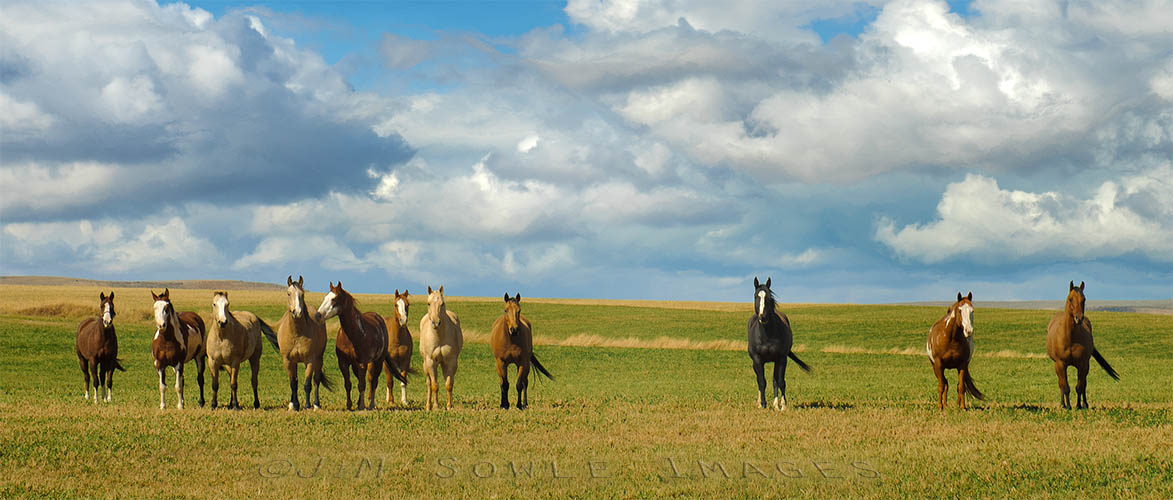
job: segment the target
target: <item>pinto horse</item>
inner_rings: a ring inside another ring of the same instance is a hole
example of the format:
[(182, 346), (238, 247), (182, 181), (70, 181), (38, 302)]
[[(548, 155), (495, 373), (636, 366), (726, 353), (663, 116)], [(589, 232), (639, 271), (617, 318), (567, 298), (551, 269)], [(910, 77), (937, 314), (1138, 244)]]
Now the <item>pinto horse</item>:
[(211, 370), (213, 396), (210, 408), (216, 409), (218, 405), (219, 372), (222, 367), (228, 370), (231, 393), (228, 409), (241, 410), (237, 395), (239, 369), (242, 362), (248, 359), (251, 372), (251, 384), (254, 401), (253, 409), (260, 408), (258, 393), (258, 378), (260, 367), (262, 335), (268, 338), (276, 336), (271, 327), (253, 313), (246, 311), (229, 311), (228, 292), (215, 292), (213, 296), (213, 321), (208, 331), (206, 349)]
[(401, 295), (396, 288), (393, 316), (386, 323), (388, 334), (387, 358), (384, 367), (387, 371), (386, 380), (386, 402), (389, 406), (395, 404), (392, 395), (393, 378), (397, 378), (391, 373), (394, 371), (400, 374), (401, 401), (403, 405), (407, 405), (406, 386), (406, 378), (409, 373), (415, 373), (410, 367), (413, 339), (407, 325), (410, 302), (409, 297), (409, 292), (405, 289)]
[(809, 372), (810, 368), (792, 352), (793, 336), (788, 316), (777, 311), (776, 301), (770, 288), (771, 282), (770, 278), (762, 285), (755, 276), (754, 282), (755, 292), (755, 310), (748, 323), (748, 353), (751, 359), (757, 382), (759, 394), (759, 403), (762, 409), (767, 407), (765, 392), (766, 384), (764, 373), (766, 362), (773, 362), (774, 404), (775, 409), (782, 410), (787, 409), (785, 375), (788, 358), (792, 359), (802, 370)]
[(112, 398), (113, 373), (115, 369), (125, 371), (118, 358), (118, 344), (113, 321), (115, 316), (114, 299), (114, 291), (108, 296), (100, 291), (100, 317), (90, 317), (83, 320), (78, 326), (75, 347), (85, 384), (85, 397), (88, 402), (92, 378), (94, 394), (92, 399), (96, 405), (101, 395), (101, 388), (105, 388), (104, 402), (110, 403)]
[[(318, 314), (323, 322), (337, 316), (341, 324), (336, 337), (336, 352), (339, 368), (342, 373), (347, 397), (347, 410), (352, 409), (350, 374), (352, 370), (358, 382), (358, 410), (363, 410), (367, 386), (370, 386), (367, 408), (373, 408), (378, 378), (387, 358), (388, 335), (384, 318), (376, 312), (361, 313), (357, 308), (354, 297), (343, 289), (341, 282), (335, 285), (331, 281), (329, 292), (324, 298), (318, 310)], [(393, 370), (389, 373), (398, 377), (399, 373)]]
[(279, 323), (275, 340), (271, 335), (271, 331), (263, 332), (277, 347), (281, 354), (284, 366), (289, 379), (290, 399), (288, 406), (291, 410), (297, 411), (301, 408), (298, 398), (297, 368), (300, 363), (306, 364), (304, 388), (306, 408), (310, 406), (310, 395), (312, 387), (314, 396), (313, 408), (320, 408), (319, 392), (322, 385), (331, 390), (331, 384), (323, 372), (323, 357), (327, 339), (327, 334), (324, 320), (319, 321), (314, 313), (308, 312), (305, 302), (304, 279), (299, 275), (299, 281), (293, 282), (290, 275), (287, 279), (288, 308)]
[(204, 370), (206, 362), (205, 341), (206, 331), (204, 322), (198, 314), (188, 311), (176, 313), (169, 296), (169, 288), (158, 296), (151, 291), (154, 301), (154, 313), (157, 330), (152, 341), (152, 350), (155, 368), (159, 378), (160, 410), (165, 408), (165, 367), (173, 367), (176, 377), (177, 409), (184, 409), (184, 364), (189, 361), (194, 361), (197, 368), (197, 380), (200, 390), (199, 406), (203, 407), (205, 403), (204, 392)]
[(1067, 373), (1068, 366), (1075, 366), (1077, 370), (1077, 409), (1088, 408), (1086, 393), (1086, 377), (1089, 370), (1090, 358), (1094, 358), (1101, 367), (1115, 380), (1120, 380), (1117, 373), (1093, 345), (1091, 321), (1084, 315), (1086, 298), (1084, 294), (1085, 283), (1083, 281), (1077, 288), (1071, 280), (1064, 310), (1055, 314), (1050, 320), (1047, 330), (1047, 351), (1054, 364), (1061, 396), (1061, 406), (1066, 409), (1071, 409)]
[(973, 316), (972, 291), (964, 298), (959, 291), (956, 302), (948, 308), (945, 315), (930, 327), (926, 348), (929, 358), (938, 381), (938, 397), (939, 409), (944, 409), (946, 404), (948, 383), (944, 371), (949, 368), (958, 370), (958, 404), (961, 409), (966, 409), (965, 396), (966, 392), (980, 400), (984, 400), (984, 396), (976, 387), (970, 375), (968, 366), (974, 351), (972, 335), (973, 331)]
[(533, 354), (531, 322), (521, 314), (520, 297), (519, 293), (512, 299), (505, 293), (504, 298), (504, 314), (494, 321), (491, 332), (491, 349), (496, 359), (496, 368), (501, 391), (501, 408), (509, 409), (508, 393), (509, 385), (506, 372), (509, 364), (514, 364), (518, 367), (517, 388), (517, 409), (525, 409), (528, 405), (528, 378), (531, 364), (543, 375), (552, 380), (552, 376), (541, 364)]
[(420, 353), (423, 360), (423, 369), (428, 381), (427, 398), (425, 408), (430, 411), (438, 405), (439, 370), (442, 370), (448, 395), (447, 410), (452, 408), (452, 394), (459, 355), (463, 345), (463, 337), (459, 319), (455, 313), (446, 309), (442, 286), (434, 291), (429, 285), (428, 290), (428, 312), (420, 321)]

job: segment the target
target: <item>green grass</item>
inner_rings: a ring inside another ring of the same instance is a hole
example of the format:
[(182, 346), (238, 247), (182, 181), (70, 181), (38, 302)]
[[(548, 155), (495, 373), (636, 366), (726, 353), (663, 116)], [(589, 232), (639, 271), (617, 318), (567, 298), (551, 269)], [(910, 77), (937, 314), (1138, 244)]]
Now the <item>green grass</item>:
[[(8, 307), (0, 322), (0, 497), (226, 497), (415, 498), (419, 497), (578, 498), (723, 497), (746, 498), (829, 497), (897, 498), (1112, 497), (1170, 498), (1173, 494), (1173, 431), (1170, 426), (1173, 349), (1169, 317), (1105, 312), (1092, 314), (1098, 347), (1123, 377), (1115, 383), (1096, 367), (1089, 378), (1090, 411), (1060, 411), (1051, 360), (1017, 356), (976, 358), (971, 365), (977, 385), (989, 398), (965, 411), (935, 409), (935, 381), (924, 355), (835, 353), (823, 348), (849, 347), (876, 350), (922, 348), (927, 329), (944, 308), (896, 306), (809, 306), (786, 309), (813, 374), (792, 368), (788, 374), (789, 412), (757, 409), (752, 371), (745, 352), (542, 345), (536, 352), (558, 381), (531, 381), (529, 411), (496, 409), (498, 389), (487, 344), (471, 343), (465, 346), (456, 385), (456, 411), (422, 412), (423, 379), (411, 378), (409, 409), (385, 410), (380, 387), (379, 411), (344, 412), (342, 391), (323, 392), (324, 411), (286, 411), (287, 385), (274, 352), (266, 345), (260, 382), (263, 411), (212, 411), (194, 408), (199, 388), (189, 367), (186, 389), (188, 410), (174, 410), (175, 393), (168, 383), (168, 410), (159, 411), (156, 377), (150, 365), (150, 322), (127, 312), (118, 317), (121, 356), (129, 372), (116, 374), (114, 404), (85, 404), (72, 341), (77, 318), (21, 314)], [(555, 340), (586, 334), (615, 338), (717, 340), (743, 340), (748, 313), (592, 305), (527, 303), (524, 310), (539, 335)], [(979, 310), (975, 316), (978, 352), (1043, 353), (1047, 311)], [(452, 302), (466, 329), (486, 332), (501, 308), (496, 302)], [(275, 321), (283, 309), (280, 293), (238, 306)], [(367, 297), (362, 307), (390, 314), (387, 301)], [(327, 348), (327, 375), (340, 383), (332, 347)], [(533, 461), (533, 477), (511, 472)], [(413, 330), (426, 306), (412, 306)], [(241, 403), (251, 405), (247, 384), (241, 384)], [(15, 300), (6, 289), (0, 303)]]

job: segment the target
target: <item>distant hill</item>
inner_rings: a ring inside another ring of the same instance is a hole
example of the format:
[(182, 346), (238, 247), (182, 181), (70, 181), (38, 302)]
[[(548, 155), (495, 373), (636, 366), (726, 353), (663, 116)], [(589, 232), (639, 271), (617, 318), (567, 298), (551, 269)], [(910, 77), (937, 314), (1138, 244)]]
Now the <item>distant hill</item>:
[(64, 286), (90, 286), (102, 288), (158, 288), (191, 289), (244, 290), (285, 290), (284, 286), (278, 284), (231, 280), (184, 280), (162, 281), (109, 281), (47, 276), (0, 276), (0, 285)]
[[(1164, 300), (1088, 300), (1085, 307), (1087, 311), (1107, 311), (1173, 315), (1173, 298)], [(974, 303), (976, 307), (1017, 309), (1044, 310), (1061, 310), (1064, 306), (1064, 301), (1056, 300), (1026, 301), (980, 301), (975, 300)], [(952, 302), (920, 302), (902, 303), (896, 305), (913, 305), (950, 306)]]

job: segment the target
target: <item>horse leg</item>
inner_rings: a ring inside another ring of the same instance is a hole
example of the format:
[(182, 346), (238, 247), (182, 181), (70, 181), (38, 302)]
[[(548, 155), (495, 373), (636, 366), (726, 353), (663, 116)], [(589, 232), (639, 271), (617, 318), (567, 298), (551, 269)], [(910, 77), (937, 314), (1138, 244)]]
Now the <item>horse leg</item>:
[(350, 367), (348, 362), (344, 360), (343, 353), (340, 351), (336, 351), (338, 360), (337, 362), (343, 378), (343, 384), (346, 394), (346, 408), (348, 411), (352, 410), (352, 404), (353, 404), (351, 396), (352, 385), (350, 375)]
[(211, 402), (211, 409), (215, 409), (218, 408), (218, 400), (219, 380), (220, 364), (214, 360), (211, 364), (211, 370), (210, 374), (211, 378), (212, 397)]
[(370, 409), (374, 409), (375, 394), (377, 390), (377, 384), (379, 376), (381, 375), (382, 367), (381, 361), (373, 361), (367, 367), (367, 383), (369, 394), (367, 408)]
[(258, 349), (256, 355), (249, 361), (251, 372), (251, 383), (254, 400), (253, 409), (259, 409), (260, 407), (258, 393), (258, 377), (260, 368), (259, 361), (260, 355), (259, 357), (260, 350)]
[(289, 382), (290, 393), (290, 397), (288, 405), (289, 409), (296, 411), (300, 410), (298, 391), (297, 372), (297, 363), (287, 359), (283, 359)]
[(317, 401), (311, 406), (311, 392), (315, 385), (315, 381), (317, 372), (314, 368), (314, 362), (306, 363), (306, 369), (304, 374), (305, 378), (303, 385), (305, 396), (305, 407), (310, 408), (319, 409), (320, 405)]
[(166, 386), (165, 373), (165, 367), (159, 366), (158, 360), (156, 363), (156, 369), (158, 373), (159, 383), (160, 409), (165, 409), (165, 390)]
[(90, 375), (93, 383), (94, 391), (94, 403), (97, 405), (100, 393), (101, 382), (99, 376), (99, 363), (96, 361), (89, 363)]
[(454, 357), (450, 360), (446, 360), (443, 365), (445, 380), (445, 387), (448, 395), (446, 410), (451, 410), (453, 406), (453, 397), (454, 377), (457, 370), (458, 360)]
[(1069, 398), (1070, 389), (1069, 387), (1067, 375), (1067, 367), (1062, 361), (1057, 361), (1055, 364), (1055, 370), (1058, 378), (1058, 382), (1061, 395), (1061, 406), (1066, 409), (1071, 409)]
[(312, 362), (314, 386), (314, 409), (321, 409), (320, 400), (320, 387), (325, 379), (325, 375), (323, 369), (323, 358), (320, 356)]
[(945, 410), (946, 395), (948, 387), (948, 383), (945, 377), (943, 366), (938, 362), (934, 362), (933, 365), (934, 373), (938, 381), (938, 405), (940, 410)]
[[(99, 363), (95, 363), (98, 367), (98, 382), (97, 387), (104, 390), (106, 382), (106, 377), (107, 373), (104, 369)], [(99, 397), (101, 400), (105, 400), (105, 398), (101, 391), (96, 391), (95, 397), (95, 403), (99, 402)]]
[(238, 401), (238, 383), (239, 363), (230, 366), (229, 371), (230, 378), (231, 398), (229, 406), (229, 409), (240, 410), (241, 408)]
[(91, 379), (87, 360), (83, 357), (79, 355), (79, 363), (84, 379), (84, 399), (88, 402), (90, 398), (90, 391)]
[[(503, 409), (509, 409), (509, 404), (508, 395), (509, 385), (507, 377), (507, 365), (500, 359), (496, 359), (496, 369), (499, 381), (500, 391), (500, 407)], [(517, 402), (521, 402), (520, 397)]]
[(199, 386), (200, 394), (199, 405), (201, 408), (205, 406), (204, 387), (204, 375), (206, 363), (206, 355), (197, 355), (195, 359), (197, 370), (197, 385)]
[(761, 408), (765, 409), (767, 405), (765, 396), (766, 382), (764, 374), (764, 363), (755, 357), (753, 360), (753, 369), (755, 373), (759, 395), (759, 404)]
[(437, 398), (437, 381), (435, 361), (429, 357), (425, 357), (422, 368), (424, 372), (426, 380), (426, 398), (425, 409), (429, 411), (433, 409)]
[(1089, 408), (1086, 397), (1086, 379), (1089, 369), (1089, 362), (1085, 360), (1085, 361), (1077, 366), (1077, 383), (1076, 387), (1077, 397), (1077, 409), (1085, 409)]
[(958, 396), (958, 404), (961, 410), (966, 410), (965, 392), (966, 388), (964, 381), (967, 373), (967, 369), (963, 368), (958, 370), (958, 382), (957, 386)]
[(787, 359), (783, 358), (775, 362), (773, 375), (774, 379), (775, 396), (774, 405), (777, 410), (783, 411), (787, 410), (786, 395), (785, 374), (787, 366)]
[(524, 362), (518, 365), (517, 394), (517, 408), (522, 411), (528, 407), (528, 378), (531, 367), (529, 362)]
[[(401, 401), (404, 406), (408, 406), (408, 401), (406, 395), (406, 382), (400, 382), (401, 394)], [(407, 380), (408, 372), (406, 369), (399, 372), (403, 378), (403, 380)]]
[(360, 411), (365, 410), (364, 403), (366, 388), (366, 379), (367, 371), (366, 367), (363, 363), (356, 361), (351, 366), (356, 378), (356, 380), (358, 387), (357, 410)]
[(110, 360), (103, 368), (106, 373), (106, 384), (105, 401), (108, 403), (112, 402), (112, 395), (113, 377), (115, 370), (115, 366), (116, 360)]
[(176, 378), (175, 391), (176, 389), (178, 400), (176, 408), (182, 410), (184, 407), (184, 397), (183, 393), (184, 383), (183, 368), (185, 363), (180, 362), (174, 367)]
[(393, 375), (395, 368), (387, 357), (383, 361), (386, 372), (385, 377), (386, 390), (385, 399), (385, 403), (390, 407), (396, 406), (393, 396)]

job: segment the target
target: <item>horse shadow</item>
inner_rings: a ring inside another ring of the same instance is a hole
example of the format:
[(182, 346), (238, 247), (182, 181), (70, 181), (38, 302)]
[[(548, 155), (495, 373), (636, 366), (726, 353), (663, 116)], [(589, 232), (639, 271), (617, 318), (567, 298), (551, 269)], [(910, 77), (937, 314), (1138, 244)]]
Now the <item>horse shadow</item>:
[(844, 411), (847, 410), (854, 409), (854, 405), (849, 403), (837, 402), (831, 402), (819, 400), (810, 402), (796, 404), (794, 407), (800, 409), (828, 409)]

